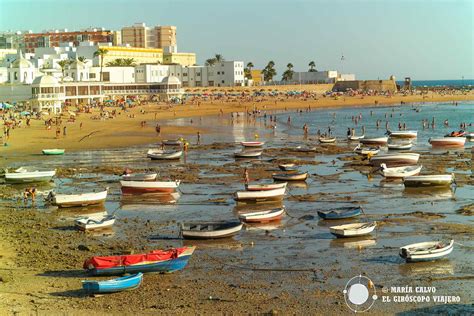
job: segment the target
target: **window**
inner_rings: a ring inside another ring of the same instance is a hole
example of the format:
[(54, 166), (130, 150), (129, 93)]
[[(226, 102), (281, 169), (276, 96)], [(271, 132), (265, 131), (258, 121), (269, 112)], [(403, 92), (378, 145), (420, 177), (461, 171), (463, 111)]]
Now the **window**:
[(220, 75), (220, 72), (218, 70), (217, 75)]
[(225, 81), (223, 79), (222, 81), (223, 85)]
[(222, 71), (222, 75), (224, 75), (224, 71)]

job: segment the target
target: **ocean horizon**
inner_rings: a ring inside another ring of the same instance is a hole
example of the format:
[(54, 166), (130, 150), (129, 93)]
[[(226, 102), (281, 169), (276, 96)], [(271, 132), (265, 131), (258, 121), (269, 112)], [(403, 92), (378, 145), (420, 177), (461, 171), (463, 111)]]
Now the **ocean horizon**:
[[(454, 86), (458, 87), (465, 86), (473, 86), (474, 84), (474, 79), (461, 79), (457, 80), (412, 80), (412, 86), (417, 87), (422, 87), (426, 86), (427, 87), (448, 86)], [(404, 82), (405, 81), (396, 81), (397, 85), (403, 86)]]

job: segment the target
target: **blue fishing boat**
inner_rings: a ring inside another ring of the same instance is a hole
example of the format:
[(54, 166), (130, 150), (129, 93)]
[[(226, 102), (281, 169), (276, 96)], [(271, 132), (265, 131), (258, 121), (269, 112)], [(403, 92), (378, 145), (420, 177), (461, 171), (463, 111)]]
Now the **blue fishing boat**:
[(96, 281), (88, 280), (82, 281), (82, 285), (84, 290), (90, 294), (103, 293), (111, 293), (134, 289), (139, 287), (142, 281), (143, 277), (143, 273), (140, 273), (135, 274), (126, 276), (110, 280), (102, 281)]
[(344, 207), (346, 208), (342, 208), (324, 211), (318, 211), (318, 215), (322, 218), (326, 220), (344, 219), (354, 217), (360, 215), (362, 211), (361, 207)]
[(93, 257), (85, 261), (83, 267), (92, 275), (119, 275), (127, 273), (150, 272), (170, 273), (181, 270), (186, 266), (196, 247), (190, 247), (175, 248), (167, 250), (155, 250), (145, 254), (137, 254), (116, 256), (98, 257)]

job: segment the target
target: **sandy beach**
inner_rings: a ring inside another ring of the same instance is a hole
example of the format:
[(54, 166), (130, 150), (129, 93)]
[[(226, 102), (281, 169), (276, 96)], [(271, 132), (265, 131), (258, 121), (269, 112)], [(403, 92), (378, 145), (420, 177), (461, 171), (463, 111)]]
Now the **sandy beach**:
[[(172, 135), (180, 135), (190, 140), (195, 140), (198, 129), (205, 139), (206, 130), (202, 128), (193, 128), (191, 123), (186, 127), (177, 127), (172, 125), (162, 126), (160, 136), (155, 131), (155, 126), (162, 121), (178, 118), (195, 118), (212, 115), (227, 115), (232, 112), (243, 112), (255, 109), (266, 111), (279, 111), (300, 109), (305, 110), (309, 107), (313, 109), (342, 108), (354, 108), (362, 106), (375, 106), (400, 105), (402, 101), (408, 106), (413, 103), (444, 102), (458, 102), (474, 100), (474, 91), (466, 94), (442, 95), (432, 92), (427, 95), (407, 96), (344, 96), (329, 98), (318, 97), (317, 100), (306, 100), (299, 98), (264, 98), (249, 102), (233, 100), (226, 102), (220, 100), (210, 101), (202, 101), (198, 104), (189, 104), (168, 106), (163, 104), (150, 103), (129, 109), (125, 112), (116, 109), (120, 113), (114, 119), (96, 120), (90, 119), (99, 114), (98, 110), (88, 113), (79, 113), (74, 123), (66, 122), (68, 114), (64, 113), (63, 126), (67, 126), (67, 136), (62, 135), (56, 140), (55, 133), (55, 125), (48, 131), (43, 120), (32, 120), (30, 127), (23, 126), (12, 131), (7, 146), (1, 149), (1, 154), (10, 155), (15, 153), (30, 154), (40, 153), (43, 148), (63, 148), (70, 152), (75, 150), (126, 147), (140, 144), (155, 143)], [(146, 121), (146, 125), (141, 128), (141, 121)], [(321, 88), (313, 92), (321, 93)], [(292, 86), (295, 90), (299, 86)], [(358, 114), (356, 109), (353, 114)]]

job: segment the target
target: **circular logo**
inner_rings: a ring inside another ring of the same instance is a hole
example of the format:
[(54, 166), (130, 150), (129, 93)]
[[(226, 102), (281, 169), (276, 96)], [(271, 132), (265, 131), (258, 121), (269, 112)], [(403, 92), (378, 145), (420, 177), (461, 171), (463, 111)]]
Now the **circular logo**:
[(378, 298), (376, 292), (374, 284), (369, 278), (365, 276), (360, 275), (354, 277), (348, 281), (343, 291), (346, 304), (350, 309), (356, 313), (366, 312), (371, 308), (377, 298)]

